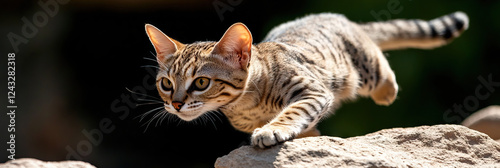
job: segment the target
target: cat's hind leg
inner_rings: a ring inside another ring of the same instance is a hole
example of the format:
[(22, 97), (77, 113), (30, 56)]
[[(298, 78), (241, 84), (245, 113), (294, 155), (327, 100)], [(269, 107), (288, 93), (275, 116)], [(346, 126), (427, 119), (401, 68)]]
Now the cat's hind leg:
[(393, 103), (396, 98), (398, 90), (398, 86), (395, 80), (394, 73), (391, 71), (388, 77), (387, 77), (379, 82), (378, 86), (370, 93), (371, 98), (375, 101), (376, 104), (381, 105), (385, 105), (387, 106)]
[(379, 47), (372, 49), (371, 53), (374, 54), (377, 59), (372, 63), (375, 69), (375, 71), (369, 76), (375, 76), (379, 79), (375, 80), (371, 80), (373, 89), (370, 92), (370, 97), (374, 100), (377, 105), (383, 105), (387, 106), (393, 103), (396, 98), (399, 89), (398, 85), (396, 81), (395, 75), (382, 51), (378, 48)]
[(358, 89), (358, 93), (363, 96), (369, 96), (373, 99), (376, 104), (381, 105), (389, 105), (393, 103), (396, 98), (398, 90), (398, 85), (396, 81), (395, 75), (388, 62), (386, 58), (378, 46), (374, 43), (368, 40), (366, 36), (360, 35), (361, 37), (366, 39), (365, 42), (357, 45), (352, 45), (350, 46), (358, 49), (352, 50), (348, 50), (353, 58), (353, 62), (355, 66), (359, 72), (360, 76), (360, 86)]

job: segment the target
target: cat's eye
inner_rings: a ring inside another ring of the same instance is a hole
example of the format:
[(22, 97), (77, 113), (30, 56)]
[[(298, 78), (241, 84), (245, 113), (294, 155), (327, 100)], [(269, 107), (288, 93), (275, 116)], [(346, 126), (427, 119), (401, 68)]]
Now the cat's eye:
[(194, 86), (193, 84), (195, 90), (201, 90), (199, 91), (206, 89), (210, 83), (210, 79), (209, 79), (205, 77), (199, 77), (201, 78), (197, 78), (194, 82)]
[(171, 91), (173, 89), (173, 85), (171, 81), (169, 79), (165, 78), (163, 78), (161, 84), (162, 82), (161, 86), (164, 91)]

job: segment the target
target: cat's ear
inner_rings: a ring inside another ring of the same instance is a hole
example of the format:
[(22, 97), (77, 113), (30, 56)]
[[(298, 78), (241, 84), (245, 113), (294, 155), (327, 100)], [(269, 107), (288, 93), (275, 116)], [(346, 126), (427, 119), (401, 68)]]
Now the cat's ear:
[(216, 55), (223, 57), (222, 59), (230, 66), (236, 68), (246, 69), (251, 57), (252, 37), (251, 33), (245, 25), (241, 23), (236, 23), (229, 27), (223, 36), (218, 42), (214, 48), (212, 52)]
[(175, 53), (179, 48), (183, 46), (183, 44), (169, 37), (159, 30), (159, 29), (152, 25), (148, 24), (145, 25), (146, 32), (150, 40), (154, 47), (157, 54), (157, 57), (158, 61), (162, 61), (162, 62), (167, 59)]

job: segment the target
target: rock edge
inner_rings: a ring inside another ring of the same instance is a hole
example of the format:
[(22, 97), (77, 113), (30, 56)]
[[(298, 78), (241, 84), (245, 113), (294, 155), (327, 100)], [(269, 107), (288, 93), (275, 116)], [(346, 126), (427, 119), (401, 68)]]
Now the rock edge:
[(41, 161), (37, 159), (29, 158), (20, 158), (22, 159), (11, 160), (5, 163), (1, 164), (0, 165), (1, 168), (96, 168), (96, 167), (88, 163), (80, 161), (67, 161), (49, 162)]
[(320, 136), (292, 140), (268, 149), (259, 149), (249, 146), (243, 146), (216, 160), (215, 168), (236, 167), (500, 167), (500, 144), (485, 134), (459, 125), (436, 125), (434, 126), (424, 126), (409, 128), (399, 128), (387, 129), (361, 136), (343, 139), (343, 138)]

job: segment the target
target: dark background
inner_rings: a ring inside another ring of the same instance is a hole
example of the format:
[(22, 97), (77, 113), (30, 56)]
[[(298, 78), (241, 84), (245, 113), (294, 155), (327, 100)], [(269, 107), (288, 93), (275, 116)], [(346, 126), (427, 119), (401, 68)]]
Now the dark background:
[[(327, 12), (341, 13), (357, 23), (392, 18), (411, 18), (430, 19), (460, 10), (468, 14), (470, 18), (470, 29), (449, 45), (432, 50), (418, 50), (414, 49), (386, 52), (401, 89), (394, 104), (388, 107), (376, 106), (371, 99), (363, 98), (343, 105), (333, 116), (320, 123), (319, 127), (324, 135), (344, 137), (358, 136), (386, 128), (441, 124), (458, 124), (467, 116), (486, 106), (500, 103), (500, 86), (489, 92), (483, 88), (480, 93), (489, 95), (486, 99), (473, 102), (477, 87), (481, 86), (480, 77), (487, 79), (490, 74), (493, 81), (500, 81), (500, 58), (498, 53), (500, 33), (500, 2), (486, 0), (466, 1), (398, 0), (355, 0), (348, 1), (310, 0), (306, 1), (218, 0), (121, 1), (73, 0), (66, 4), (59, 4), (59, 11), (39, 28), (35, 36), (27, 39), (28, 43), (19, 45), (16, 54), (16, 103), (18, 107), (16, 115), (16, 158), (29, 157), (52, 161), (63, 160), (74, 150), (83, 160), (100, 167), (212, 167), (215, 159), (248, 142), (249, 136), (233, 129), (223, 115), (212, 115), (212, 119), (188, 123), (172, 117), (157, 126), (155, 121), (146, 129), (145, 123), (152, 115), (141, 121), (136, 117), (161, 105), (149, 105), (141, 99), (155, 99), (160, 97), (152, 86), (154, 79), (146, 66), (157, 63), (143, 58), (153, 58), (154, 50), (144, 31), (144, 23), (151, 23), (173, 38), (184, 43), (207, 40), (217, 41), (229, 26), (236, 22), (244, 22), (252, 32), (255, 42), (259, 42), (271, 28), (283, 22), (312, 13)], [(22, 36), (23, 16), (31, 22), (36, 13), (44, 11), (38, 3), (48, 0), (34, 1), (19, 0), (15, 1), (2, 1), (0, 5), (0, 42), (1, 68), (5, 74), (0, 84), (4, 97), (7, 91), (6, 68), (7, 53), (15, 51), (6, 36), (10, 32)], [(0, 116), (0, 162), (7, 161), (6, 144), (8, 140), (6, 106), (8, 101), (0, 101), (0, 108), (5, 109)], [(464, 101), (468, 104), (461, 115), (453, 110), (454, 105), (464, 105)], [(392, 5), (399, 3), (400, 12), (390, 12)], [(126, 88), (149, 95), (155, 98), (130, 93)], [(111, 126), (100, 127), (100, 122), (110, 122)], [(214, 2), (218, 7), (230, 10), (217, 12)], [(386, 11), (391, 15), (372, 15)]]

